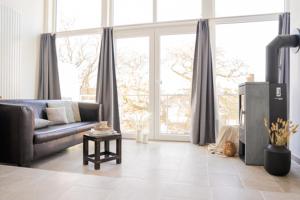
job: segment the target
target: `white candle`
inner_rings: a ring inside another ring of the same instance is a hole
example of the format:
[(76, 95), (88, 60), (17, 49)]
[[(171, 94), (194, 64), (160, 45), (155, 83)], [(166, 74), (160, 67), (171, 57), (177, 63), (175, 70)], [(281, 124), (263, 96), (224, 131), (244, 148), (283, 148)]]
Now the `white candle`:
[(136, 142), (139, 142), (137, 143), (142, 142), (142, 135), (141, 131), (137, 131), (136, 140)]
[(148, 134), (143, 134), (143, 143), (146, 144), (148, 143)]

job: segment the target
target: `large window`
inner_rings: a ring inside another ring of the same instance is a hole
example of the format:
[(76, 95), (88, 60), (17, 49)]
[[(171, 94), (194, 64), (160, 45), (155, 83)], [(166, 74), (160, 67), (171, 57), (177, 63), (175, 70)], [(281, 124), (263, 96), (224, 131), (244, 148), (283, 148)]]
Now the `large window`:
[(219, 109), (220, 125), (233, 125), (238, 123), (238, 85), (247, 81), (265, 81), (265, 47), (276, 35), (278, 31), (278, 21), (268, 21), (264, 22), (241, 23), (216, 25), (216, 76), (217, 86), (216, 84)]
[[(102, 10), (102, 0), (56, 0), (57, 7), (56, 14), (56, 29), (58, 32), (56, 43), (57, 47), (58, 61), (61, 91), (63, 99), (82, 101), (95, 101), (96, 88), (97, 68), (99, 55), (101, 36), (100, 34), (90, 34), (86, 29), (101, 28)], [(62, 35), (58, 33), (68, 31), (68, 34)], [(80, 33), (73, 34), (76, 31)]]
[[(265, 81), (265, 47), (278, 33), (278, 14), (273, 13), (279, 13), (284, 11), (286, 1), (282, 0), (225, 0), (215, 0), (215, 13), (216, 17), (231, 17), (230, 19), (222, 18), (218, 19), (214, 29), (215, 33), (214, 47), (215, 55), (215, 64), (216, 86), (219, 120), (219, 129), (226, 125), (238, 125), (238, 85), (244, 82), (261, 81)], [(246, 14), (247, 18), (243, 18)]]

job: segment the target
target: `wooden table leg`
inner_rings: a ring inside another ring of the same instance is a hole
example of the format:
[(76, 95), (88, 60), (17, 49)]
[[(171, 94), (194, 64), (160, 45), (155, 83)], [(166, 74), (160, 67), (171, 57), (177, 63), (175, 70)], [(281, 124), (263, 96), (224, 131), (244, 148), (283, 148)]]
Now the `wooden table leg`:
[(107, 140), (105, 142), (104, 140), (105, 146), (105, 151), (106, 155), (105, 156), (106, 158), (109, 157), (110, 147), (110, 143), (109, 142), (111, 141)]
[(95, 141), (95, 158), (94, 169), (96, 170), (100, 169), (100, 144), (101, 142), (99, 141)]
[(118, 164), (121, 164), (122, 159), (122, 155), (121, 150), (122, 152), (121, 148), (122, 150), (122, 139), (120, 138), (121, 139), (117, 139), (116, 142), (116, 153), (118, 157), (116, 160), (117, 165)]
[(89, 146), (88, 148), (89, 144), (88, 146), (89, 142), (88, 139), (84, 138), (83, 141), (83, 165), (88, 165), (88, 152)]

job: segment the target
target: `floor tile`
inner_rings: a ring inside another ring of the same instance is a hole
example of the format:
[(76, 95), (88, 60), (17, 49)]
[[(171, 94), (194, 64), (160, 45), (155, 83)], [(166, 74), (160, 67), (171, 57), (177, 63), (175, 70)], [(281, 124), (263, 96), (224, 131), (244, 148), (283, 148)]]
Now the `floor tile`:
[(237, 175), (219, 174), (209, 174), (209, 180), (210, 186), (217, 187), (215, 186), (219, 186), (234, 187), (241, 188), (243, 187), (239, 177)]
[(60, 198), (57, 200), (65, 200), (69, 199), (76, 200), (100, 200), (98, 199), (104, 200), (108, 199), (109, 196), (111, 192), (110, 190), (100, 189), (102, 188), (96, 188), (98, 189), (88, 187), (80, 186), (73, 186), (62, 194)]
[(263, 200), (263, 198), (262, 194), (258, 191), (255, 190), (241, 189), (226, 187), (219, 187), (213, 189), (213, 199), (216, 200), (226, 200), (224, 199), (233, 200)]
[[(291, 173), (284, 177), (276, 177), (268, 174), (262, 166), (246, 166), (238, 157), (230, 158), (209, 154), (206, 147), (200, 147), (189, 143), (177, 142), (151, 142), (147, 144), (138, 144), (132, 140), (123, 140), (123, 155), (122, 164), (118, 165), (114, 161), (103, 163), (100, 170), (94, 170), (94, 166), (91, 162), (86, 166), (82, 166), (82, 145), (77, 145), (66, 150), (33, 163), (32, 168), (25, 168), (0, 165), (0, 200), (11, 200), (20, 199), (24, 200), (81, 199), (85, 200), (92, 199), (117, 200), (181, 200), (212, 199), (273, 200), (281, 199), (288, 200), (300, 199), (300, 166), (292, 161)], [(116, 147), (113, 142), (110, 147)], [(93, 151), (93, 144), (89, 149)]]
[(197, 185), (185, 184), (167, 184), (164, 189), (162, 194), (162, 198), (166, 198), (168, 197), (172, 198), (185, 199), (199, 199), (197, 200), (204, 199), (212, 199), (212, 193), (210, 188), (208, 187), (201, 187)]
[(263, 192), (262, 195), (263, 193), (264, 200), (299, 200), (300, 198), (300, 194), (290, 193), (274, 192)]
[(244, 188), (249, 189), (253, 189), (263, 191), (278, 192), (283, 191), (279, 184), (274, 180), (271, 181), (271, 180), (256, 179), (243, 179), (242, 177), (241, 181), (244, 187)]

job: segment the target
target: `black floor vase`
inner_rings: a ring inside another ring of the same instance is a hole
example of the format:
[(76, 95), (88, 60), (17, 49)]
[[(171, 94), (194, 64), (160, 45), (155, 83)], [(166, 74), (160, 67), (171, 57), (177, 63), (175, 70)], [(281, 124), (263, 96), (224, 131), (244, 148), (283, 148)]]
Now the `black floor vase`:
[(278, 146), (269, 144), (265, 149), (264, 152), (264, 167), (267, 172), (273, 175), (278, 176), (284, 176), (288, 174), (290, 170), (291, 164), (291, 151), (284, 146)]

